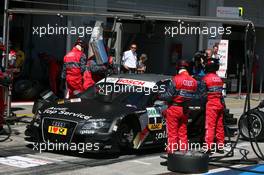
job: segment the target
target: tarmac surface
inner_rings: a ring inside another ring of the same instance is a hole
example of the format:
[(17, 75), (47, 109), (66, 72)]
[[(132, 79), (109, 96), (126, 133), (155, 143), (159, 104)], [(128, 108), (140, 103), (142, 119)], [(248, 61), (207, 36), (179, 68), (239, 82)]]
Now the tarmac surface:
[[(30, 121), (33, 116), (31, 112), (32, 105), (13, 104), (12, 109), (17, 115), (18, 117), (27, 116), (22, 119), (22, 121), (12, 126), (13, 132), (11, 138), (4, 142), (0, 142), (0, 174), (16, 175), (29, 174), (35, 174), (39, 175), (46, 174), (61, 174), (65, 175), (80, 174), (93, 175), (97, 174), (112, 175), (133, 175), (144, 174), (148, 175), (159, 174), (167, 175), (172, 174), (179, 174), (168, 171), (166, 166), (161, 166), (160, 163), (165, 160), (159, 157), (164, 154), (163, 150), (157, 149), (147, 150), (131, 153), (125, 153), (121, 155), (100, 155), (64, 152), (41, 152), (38, 150), (34, 149), (34, 147), (24, 140), (25, 135), (24, 134), (26, 123), (23, 123)], [(226, 105), (230, 110), (230, 113), (233, 113), (236, 118), (240, 117), (243, 111), (244, 103), (244, 99), (239, 99), (235, 96), (229, 96), (225, 99)], [(211, 165), (208, 174), (236, 174), (243, 173), (238, 171), (231, 171), (227, 168), (212, 166)], [(253, 152), (249, 142), (241, 140), (239, 140), (237, 147), (246, 149), (250, 151), (247, 157), (253, 160), (257, 160), (257, 156)], [(264, 171), (264, 162), (259, 161), (258, 167), (253, 167), (250, 169), (260, 170)], [(234, 157), (228, 159), (239, 159), (243, 157), (239, 152), (239, 150), (235, 150)], [(258, 106), (259, 100), (251, 100), (251, 107)], [(237, 164), (233, 167), (245, 167), (250, 165)], [(264, 152), (264, 143), (260, 143), (260, 147)], [(214, 156), (221, 156), (218, 154), (214, 154)]]

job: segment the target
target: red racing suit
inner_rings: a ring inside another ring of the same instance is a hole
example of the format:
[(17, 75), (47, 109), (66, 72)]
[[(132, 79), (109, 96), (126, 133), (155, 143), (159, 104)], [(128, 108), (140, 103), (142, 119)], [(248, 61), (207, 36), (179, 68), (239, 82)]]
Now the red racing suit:
[(84, 53), (76, 48), (75, 46), (64, 58), (64, 62), (62, 74), (62, 78), (65, 79), (66, 79), (67, 87), (68, 92), (69, 90), (69, 97), (71, 97), (74, 95), (74, 91), (83, 92), (83, 82), (82, 77), (83, 79), (83, 73), (85, 70), (86, 61), (86, 57)]
[(217, 144), (224, 144), (224, 140), (225, 136), (224, 137), (223, 117), (224, 105), (222, 99), (223, 101), (222, 92), (223, 86), (223, 82), (221, 78), (215, 73), (208, 73), (203, 77), (203, 81), (205, 82), (207, 89), (207, 93), (206, 114), (206, 118), (205, 127), (206, 131), (205, 136), (205, 141), (207, 145), (208, 148), (211, 149), (214, 142), (214, 139), (216, 135), (216, 138)]
[(103, 73), (107, 70), (106, 66), (102, 65), (97, 65), (95, 61), (93, 59), (89, 59), (87, 62), (86, 68), (84, 73), (83, 76), (83, 89), (85, 90), (92, 86), (98, 81), (99, 81), (98, 76), (95, 76), (101, 73)]
[[(187, 71), (183, 71), (177, 75), (172, 78), (172, 85), (174, 90), (170, 90), (165, 93), (166, 94), (161, 94), (160, 99), (164, 99), (164, 97), (172, 96), (173, 102), (173, 104), (166, 110), (163, 113), (166, 119), (167, 132), (168, 136), (167, 152), (172, 153), (177, 150), (184, 151), (188, 150), (188, 143), (187, 128), (188, 118), (185, 112), (184, 108), (189, 99), (193, 97), (195, 92), (197, 88), (197, 81), (189, 75)], [(167, 94), (170, 93), (170, 95)]]

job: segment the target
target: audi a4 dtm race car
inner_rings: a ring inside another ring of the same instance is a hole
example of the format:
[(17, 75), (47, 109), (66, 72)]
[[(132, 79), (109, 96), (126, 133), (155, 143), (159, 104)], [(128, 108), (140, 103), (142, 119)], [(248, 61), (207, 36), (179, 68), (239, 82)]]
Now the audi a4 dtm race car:
[[(161, 112), (169, 106), (166, 102), (158, 100), (158, 92), (166, 91), (166, 87), (171, 83), (171, 76), (152, 74), (121, 74), (111, 76), (101, 80), (96, 85), (77, 97), (70, 99), (58, 100), (49, 93), (44, 95), (41, 99), (36, 102), (33, 108), (35, 115), (30, 125), (28, 125), (25, 133), (28, 141), (35, 142), (64, 143), (84, 143), (96, 144), (98, 149), (88, 151), (109, 151), (118, 152), (123, 149), (140, 149), (152, 147), (165, 147), (166, 137), (166, 122)], [(188, 109), (188, 137), (191, 141), (202, 142), (204, 137), (205, 103), (205, 97), (202, 96), (201, 87), (199, 87), (196, 93), (196, 98), (192, 99)], [(233, 132), (230, 126), (236, 125), (236, 120), (226, 109), (224, 117), (224, 124), (227, 135), (232, 136)]]

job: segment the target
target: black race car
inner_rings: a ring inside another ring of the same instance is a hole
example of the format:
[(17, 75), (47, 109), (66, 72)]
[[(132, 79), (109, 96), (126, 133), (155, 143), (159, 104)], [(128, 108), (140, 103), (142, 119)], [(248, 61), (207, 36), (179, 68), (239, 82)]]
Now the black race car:
[[(49, 93), (44, 95), (42, 99), (37, 101), (34, 106), (35, 115), (30, 125), (28, 125), (25, 133), (28, 141), (35, 142), (66, 143), (80, 143), (96, 145), (96, 149), (89, 149), (88, 152), (110, 151), (117, 152), (121, 149), (139, 149), (153, 147), (165, 146), (166, 138), (166, 124), (161, 112), (168, 107), (166, 102), (157, 99), (158, 91), (166, 91), (166, 87), (171, 81), (169, 76), (153, 74), (122, 74), (111, 76), (98, 82), (95, 87), (89, 89), (75, 98), (62, 100), (58, 100)], [(193, 99), (188, 109), (189, 120), (188, 127), (188, 136), (191, 141), (202, 142), (204, 135), (204, 125), (205, 99), (201, 95), (198, 87), (197, 94), (197, 98)], [(226, 109), (225, 116), (225, 124), (226, 134), (232, 137), (233, 131), (227, 126), (232, 126), (236, 124), (236, 120)]]

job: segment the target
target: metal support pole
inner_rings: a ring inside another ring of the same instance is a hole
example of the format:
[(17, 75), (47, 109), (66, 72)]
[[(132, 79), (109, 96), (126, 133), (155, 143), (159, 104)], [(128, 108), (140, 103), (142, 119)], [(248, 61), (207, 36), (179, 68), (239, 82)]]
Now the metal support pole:
[[(6, 48), (6, 44), (8, 43), (7, 37), (7, 33), (6, 35), (7, 31), (8, 15), (8, 11), (7, 13), (9, 1), (7, 0), (5, 0), (4, 12), (3, 27), (3, 44)], [(2, 54), (3, 61), (4, 59), (5, 61), (8, 54), (6, 53), (8, 53), (5, 49)], [(6, 65), (5, 64), (2, 60), (1, 65), (2, 66)]]
[[(7, 117), (10, 117), (11, 111), (11, 107), (12, 91), (12, 84), (7, 88), (5, 88), (5, 94), (7, 107), (6, 108), (6, 113)], [(7, 55), (6, 53), (5, 66), (6, 71), (8, 68), (9, 52), (10, 48), (9, 50), (9, 33), (10, 29), (9, 31), (10, 25), (10, 15), (8, 15), (7, 22), (7, 29), (6, 33), (7, 37), (6, 50)]]
[[(5, 69), (8, 68), (9, 49), (9, 28), (10, 20), (8, 12), (9, 0), (5, 0), (4, 13), (3, 31), (3, 44), (6, 48), (7, 49), (3, 52), (3, 56), (4, 64), (2, 61), (1, 65), (5, 67)], [(11, 112), (11, 89), (9, 88), (5, 88), (4, 91), (4, 99), (5, 103), (7, 106), (7, 112), (6, 110), (7, 117), (9, 117)]]
[(252, 72), (251, 77), (252, 77), (251, 80), (250, 93), (250, 99), (252, 99), (253, 89), (254, 82), (253, 84), (254, 80), (254, 76)]
[[(260, 102), (262, 100), (262, 96), (261, 98), (262, 95), (262, 91), (263, 81), (263, 72), (261, 71), (259, 71), (260, 73), (259, 88), (259, 100)], [(262, 56), (258, 58), (260, 58), (259, 61), (260, 59), (259, 63), (260, 61), (260, 65), (262, 65), (264, 60)]]
[(9, 34), (10, 29), (9, 31), (10, 27), (10, 17), (9, 14), (7, 18), (6, 33), (6, 45), (5, 43), (6, 49), (6, 58), (4, 60), (4, 65), (5, 69), (8, 69), (9, 52), (10, 52), (9, 43), (10, 45), (9, 40), (9, 38), (10, 34), (9, 36), (10, 32)]
[(8, 16), (8, 11), (7, 13), (9, 1), (7, 0), (5, 0), (4, 13), (3, 29), (3, 45), (7, 44), (6, 43), (6, 34), (7, 28), (6, 30), (7, 24), (8, 18), (7, 20)]
[(263, 100), (262, 99), (261, 95), (262, 97), (262, 88), (263, 84), (262, 86), (263, 82), (263, 74), (261, 71), (260, 80), (259, 93), (259, 101)]
[(238, 94), (238, 98), (241, 99), (241, 92), (242, 86), (241, 88), (242, 84), (242, 73), (240, 70), (239, 75), (239, 87)]

